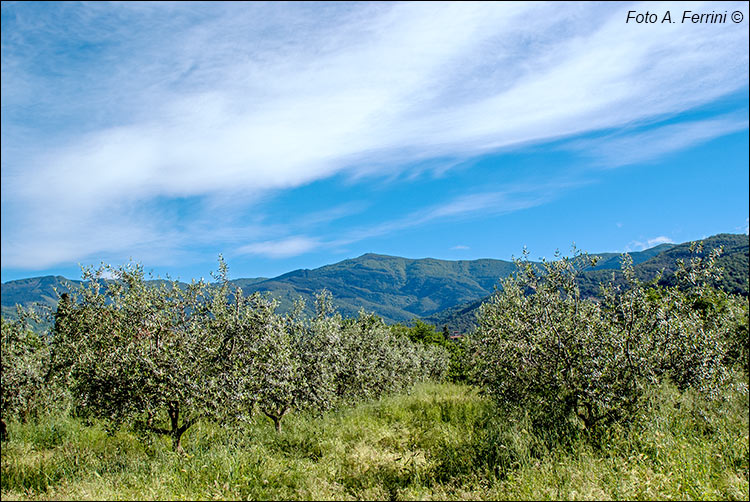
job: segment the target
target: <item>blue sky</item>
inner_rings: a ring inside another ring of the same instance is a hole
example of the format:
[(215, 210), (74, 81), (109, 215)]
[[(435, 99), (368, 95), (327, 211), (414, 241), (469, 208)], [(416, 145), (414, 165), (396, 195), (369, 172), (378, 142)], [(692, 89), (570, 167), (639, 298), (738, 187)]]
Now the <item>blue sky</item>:
[[(148, 3), (2, 2), (2, 281), (51, 274), (80, 278), (80, 264), (141, 262), (148, 271), (185, 280), (209, 276), (222, 252), (234, 277), (271, 277), (298, 268), (312, 268), (371, 252), (417, 258), (465, 259), (518, 257), (525, 245), (535, 259), (575, 245), (587, 251), (635, 251), (664, 242), (685, 242), (721, 232), (748, 232), (748, 2), (674, 3), (240, 3)], [(742, 23), (680, 24), (685, 9), (695, 12), (743, 12)], [(627, 11), (671, 12), (674, 24), (626, 24)]]

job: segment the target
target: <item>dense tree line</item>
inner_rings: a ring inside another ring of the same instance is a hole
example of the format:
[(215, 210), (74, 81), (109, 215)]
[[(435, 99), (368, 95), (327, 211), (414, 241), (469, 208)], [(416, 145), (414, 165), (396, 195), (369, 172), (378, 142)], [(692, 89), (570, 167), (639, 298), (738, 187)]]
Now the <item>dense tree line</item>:
[(302, 304), (283, 316), (276, 311), (276, 302), (257, 293), (246, 296), (228, 281), (226, 264), (221, 260), (214, 286), (200, 280), (182, 288), (177, 282), (161, 281), (158, 285), (148, 284), (139, 265), (83, 270), (86, 287), (60, 299), (49, 341), (30, 331), (24, 320), (2, 322), (3, 357), (2, 418), (23, 418), (32, 412), (30, 389), (56, 388), (69, 390), (76, 414), (101, 420), (113, 430), (125, 424), (142, 431), (170, 435), (175, 450), (181, 450), (181, 436), (200, 419), (224, 422), (242, 419), (256, 411), (266, 414), (280, 431), (283, 417), (292, 410), (309, 409), (324, 411), (337, 405), (372, 398), (405, 388), (424, 378), (443, 379), (448, 368), (448, 354), (442, 347), (412, 342), (408, 337), (391, 331), (379, 317), (362, 312), (356, 319), (344, 319), (333, 310), (330, 293), (318, 294), (315, 315), (308, 317)]

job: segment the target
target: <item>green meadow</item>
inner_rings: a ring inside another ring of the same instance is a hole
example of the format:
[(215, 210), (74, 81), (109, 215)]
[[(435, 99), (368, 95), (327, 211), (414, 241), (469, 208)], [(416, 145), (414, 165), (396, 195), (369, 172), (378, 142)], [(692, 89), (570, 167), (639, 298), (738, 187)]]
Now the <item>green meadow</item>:
[(295, 413), (287, 417), (285, 428), (278, 434), (267, 417), (257, 414), (241, 425), (223, 428), (207, 421), (188, 430), (183, 441), (185, 454), (173, 452), (168, 439), (154, 436), (147, 441), (125, 427), (109, 436), (98, 423), (86, 425), (76, 418), (49, 416), (25, 424), (10, 422), (9, 439), (2, 447), (2, 500), (130, 500), (134, 499), (299, 500), (349, 500), (616, 499), (739, 500), (748, 499), (748, 395), (729, 386), (721, 399), (708, 402), (692, 391), (681, 392), (666, 384), (652, 390), (633, 423), (614, 426), (592, 437), (584, 430), (570, 437), (546, 437), (544, 431), (534, 430), (522, 414), (502, 415), (490, 401), (468, 385), (421, 383), (406, 392), (320, 414)]

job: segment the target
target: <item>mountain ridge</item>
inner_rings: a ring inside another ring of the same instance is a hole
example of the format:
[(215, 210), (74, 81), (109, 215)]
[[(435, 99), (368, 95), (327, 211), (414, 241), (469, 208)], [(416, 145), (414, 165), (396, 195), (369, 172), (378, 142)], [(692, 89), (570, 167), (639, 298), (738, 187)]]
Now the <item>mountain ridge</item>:
[[(492, 293), (500, 281), (516, 269), (512, 261), (487, 258), (472, 260), (444, 260), (433, 258), (409, 258), (373, 253), (365, 254), (313, 269), (296, 269), (275, 277), (240, 278), (230, 281), (248, 295), (256, 290), (278, 299), (282, 311), (289, 309), (298, 297), (306, 299), (308, 309), (312, 309), (315, 294), (325, 288), (332, 293), (335, 306), (346, 316), (356, 315), (360, 309), (375, 312), (389, 322), (408, 322), (415, 318), (425, 319), (436, 324), (446, 324), (440, 314), (464, 311), (461, 315), (465, 315)], [(53, 308), (57, 301), (53, 288), (57, 287), (60, 293), (67, 291), (69, 287), (79, 287), (82, 281), (56, 276), (42, 276), (9, 281), (2, 284), (2, 316), (14, 316), (16, 302), (26, 306), (38, 302)], [(673, 268), (675, 260), (685, 256), (685, 248), (689, 243), (677, 244), (663, 244), (641, 251), (630, 253), (636, 268), (644, 277), (654, 273), (659, 267), (667, 269)], [(621, 253), (589, 253), (602, 257), (597, 266), (585, 273), (582, 288), (588, 293), (602, 281), (609, 278), (613, 270), (618, 270)], [(747, 234), (718, 234), (705, 239), (708, 248), (715, 244), (725, 246), (725, 255), (747, 254)], [(737, 265), (734, 261), (731, 270), (733, 292), (747, 293), (747, 260)]]
[[(678, 259), (688, 262), (691, 255), (690, 247), (697, 242), (704, 242), (704, 256), (713, 248), (723, 246), (723, 253), (717, 260), (717, 266), (723, 269), (723, 277), (720, 287), (730, 293), (748, 296), (750, 268), (750, 250), (747, 234), (718, 234), (702, 240), (664, 246), (661, 251), (644, 260), (638, 261), (642, 256), (633, 259), (635, 274), (643, 282), (654, 279), (659, 272), (665, 273), (660, 283), (666, 285), (675, 284), (674, 275)], [(488, 297), (470, 302), (460, 304), (430, 316), (425, 317), (422, 321), (440, 326), (447, 326), (452, 332), (465, 333), (475, 327), (475, 320), (479, 307)], [(620, 269), (619, 254), (617, 258), (617, 268), (601, 269), (599, 265), (579, 273), (578, 283), (583, 297), (597, 296), (599, 284), (612, 280), (613, 273), (616, 282), (624, 282)]]

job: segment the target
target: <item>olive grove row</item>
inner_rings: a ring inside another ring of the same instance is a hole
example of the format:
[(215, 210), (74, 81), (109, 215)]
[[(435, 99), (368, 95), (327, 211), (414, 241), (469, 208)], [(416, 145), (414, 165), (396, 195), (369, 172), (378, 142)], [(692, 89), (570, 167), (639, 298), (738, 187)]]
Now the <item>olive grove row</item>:
[[(27, 384), (31, 378), (50, 389), (66, 389), (78, 414), (101, 419), (112, 429), (126, 423), (138, 429), (172, 436), (174, 450), (181, 450), (181, 435), (198, 420), (228, 421), (246, 418), (256, 409), (268, 416), (279, 431), (283, 416), (295, 409), (327, 410), (336, 405), (371, 398), (406, 387), (424, 378), (442, 379), (450, 364), (447, 351), (442, 347), (411, 342), (406, 336), (396, 336), (379, 317), (361, 312), (357, 319), (344, 319), (332, 309), (330, 293), (317, 295), (315, 316), (306, 316), (301, 302), (288, 314), (278, 314), (275, 302), (256, 293), (246, 296), (228, 281), (226, 264), (221, 259), (217, 285), (194, 281), (186, 287), (173, 282), (148, 283), (139, 264), (83, 271), (86, 287), (69, 296), (61, 296), (47, 350), (36, 350), (28, 343), (11, 344), (11, 338), (34, 337), (19, 324), (3, 321), (3, 413), (25, 410), (42, 397)], [(25, 347), (26, 353), (8, 354), (9, 381), (5, 382), (6, 346)]]

